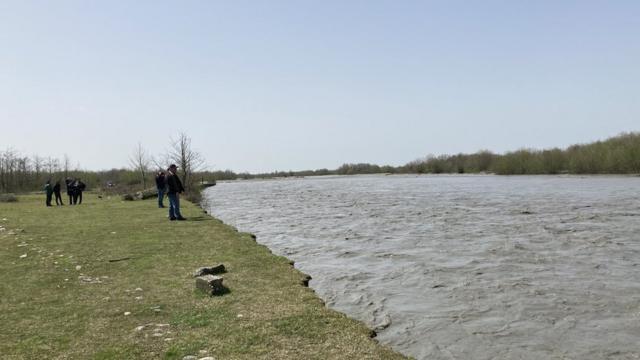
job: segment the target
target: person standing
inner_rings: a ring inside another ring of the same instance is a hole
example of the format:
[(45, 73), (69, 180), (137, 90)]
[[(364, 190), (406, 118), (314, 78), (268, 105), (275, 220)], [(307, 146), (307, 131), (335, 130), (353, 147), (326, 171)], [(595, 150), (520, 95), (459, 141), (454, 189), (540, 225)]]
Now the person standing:
[(171, 221), (178, 220), (187, 220), (180, 214), (179, 194), (184, 192), (184, 188), (177, 174), (177, 167), (175, 164), (171, 164), (168, 169), (166, 177), (167, 181), (167, 189), (168, 187), (167, 195), (169, 199), (169, 218)]
[(164, 196), (166, 189), (166, 179), (165, 174), (163, 171), (159, 171), (155, 179), (157, 188), (158, 198), (158, 207), (160, 208), (164, 208), (163, 201)]
[(46, 201), (45, 203), (47, 207), (53, 206), (51, 204), (51, 203), (53, 191), (52, 184), (51, 186), (50, 180), (47, 180), (45, 186), (44, 185), (44, 189), (46, 196)]
[(73, 205), (74, 189), (73, 187), (74, 181), (72, 178), (67, 178), (65, 181), (66, 188), (68, 197), (69, 197), (69, 205)]
[(84, 183), (79, 179), (77, 179), (75, 183), (75, 188), (77, 199), (78, 200), (77, 203), (80, 204), (82, 203), (82, 195), (86, 188), (86, 184)]
[(59, 179), (53, 187), (53, 192), (55, 196), (56, 205), (59, 206), (60, 206), (64, 205), (61, 196), (61, 186), (60, 181)]

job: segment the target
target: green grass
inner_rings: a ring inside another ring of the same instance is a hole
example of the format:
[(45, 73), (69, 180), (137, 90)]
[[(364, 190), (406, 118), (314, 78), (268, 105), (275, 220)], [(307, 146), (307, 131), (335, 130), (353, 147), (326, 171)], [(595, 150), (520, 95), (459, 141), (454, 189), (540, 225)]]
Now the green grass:
[[(362, 324), (326, 308), (311, 289), (303, 287), (300, 282), (304, 275), (290, 266), (286, 258), (276, 256), (244, 234), (208, 216), (192, 204), (183, 202), (183, 214), (190, 219), (185, 222), (168, 222), (165, 209), (158, 209), (153, 201), (122, 202), (119, 197), (99, 199), (95, 194), (87, 194), (82, 205), (45, 208), (43, 196), (21, 196), (17, 203), (0, 203), (0, 245), (0, 321), (3, 329), (0, 333), (0, 353), (3, 359), (57, 358), (62, 359), (182, 359), (185, 355), (212, 356), (218, 359), (367, 359), (398, 359), (403, 357), (369, 338), (369, 330)], [(196, 291), (191, 273), (196, 268), (223, 262), (228, 270), (223, 279), (230, 292), (221, 296), (210, 297)], [(127, 258), (131, 259), (114, 262), (108, 260)]]

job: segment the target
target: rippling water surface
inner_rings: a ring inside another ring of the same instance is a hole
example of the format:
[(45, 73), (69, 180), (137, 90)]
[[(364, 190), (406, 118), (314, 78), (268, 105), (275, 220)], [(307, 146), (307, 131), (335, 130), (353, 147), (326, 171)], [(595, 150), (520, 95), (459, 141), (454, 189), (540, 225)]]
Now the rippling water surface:
[(640, 177), (561, 177), (543, 176), (521, 177), (478, 176), (352, 176), (221, 183), (207, 192), (213, 214), (226, 222), (258, 235), (258, 241), (296, 262), (296, 267), (314, 277), (310, 284), (331, 307), (378, 329), (378, 339), (403, 353), (422, 359), (640, 359)]

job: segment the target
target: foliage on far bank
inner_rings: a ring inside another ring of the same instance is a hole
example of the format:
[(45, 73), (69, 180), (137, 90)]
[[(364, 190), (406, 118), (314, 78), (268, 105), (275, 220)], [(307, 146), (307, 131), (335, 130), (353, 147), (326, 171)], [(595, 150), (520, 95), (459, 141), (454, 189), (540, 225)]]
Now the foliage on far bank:
[(541, 150), (531, 149), (522, 149), (501, 154), (496, 154), (484, 149), (473, 154), (465, 154), (430, 156), (413, 161), (405, 165), (396, 167), (390, 166), (381, 166), (366, 163), (350, 164), (344, 164), (334, 171), (325, 169), (294, 172), (279, 172), (252, 175), (246, 174), (238, 176), (242, 178), (268, 177), (310, 176), (317, 175), (346, 175), (384, 173), (399, 174), (481, 173), (493, 173), (505, 175), (526, 174), (635, 174), (640, 173), (640, 133), (631, 132), (619, 135), (606, 140), (585, 144), (573, 145), (564, 150), (557, 148)]
[(387, 165), (383, 166), (368, 163), (344, 164), (335, 170), (323, 169), (299, 171), (277, 171), (259, 174), (237, 173), (230, 170), (211, 171), (202, 169), (202, 160), (199, 154), (191, 149), (188, 137), (177, 142), (170, 156), (162, 161), (155, 161), (152, 167), (149, 162), (140, 161), (131, 169), (115, 169), (100, 171), (88, 171), (72, 168), (68, 156), (62, 160), (37, 156), (29, 157), (10, 149), (0, 152), (0, 193), (41, 190), (46, 180), (63, 182), (66, 177), (80, 178), (91, 189), (100, 189), (109, 194), (132, 193), (146, 188), (147, 179), (152, 178), (155, 171), (164, 169), (164, 162), (173, 161), (184, 167), (180, 176), (185, 179), (186, 190), (193, 189), (193, 200), (197, 202), (198, 185), (221, 180), (306, 176), (370, 174), (377, 173), (405, 174), (412, 173), (424, 174), (455, 173), (493, 173), (506, 175), (517, 174), (640, 174), (640, 133), (632, 132), (592, 143), (574, 145), (564, 149), (555, 148), (542, 150), (522, 149), (501, 154), (497, 154), (484, 150), (471, 154), (428, 156), (397, 167)]

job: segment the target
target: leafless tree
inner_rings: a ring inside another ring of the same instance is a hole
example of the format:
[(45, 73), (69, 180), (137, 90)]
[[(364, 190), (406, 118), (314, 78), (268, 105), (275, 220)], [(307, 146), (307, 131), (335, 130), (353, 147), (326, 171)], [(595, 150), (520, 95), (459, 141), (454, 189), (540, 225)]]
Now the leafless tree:
[(180, 176), (182, 177), (185, 188), (188, 190), (192, 187), (195, 181), (193, 174), (201, 169), (204, 165), (204, 159), (201, 154), (193, 149), (191, 143), (191, 138), (184, 133), (180, 133), (177, 139), (172, 140), (172, 144), (168, 155), (169, 159), (179, 167)]
[(71, 160), (67, 154), (64, 155), (63, 163), (64, 177), (65, 179), (69, 177), (69, 173)]
[(38, 184), (41, 180), (41, 174), (43, 170), (44, 163), (44, 159), (38, 155), (34, 155), (33, 158), (33, 166), (35, 173), (35, 180)]
[(150, 165), (151, 161), (150, 157), (147, 152), (143, 147), (141, 143), (138, 144), (130, 158), (130, 163), (134, 171), (139, 173), (142, 181), (143, 189), (146, 189), (146, 176), (149, 170)]

